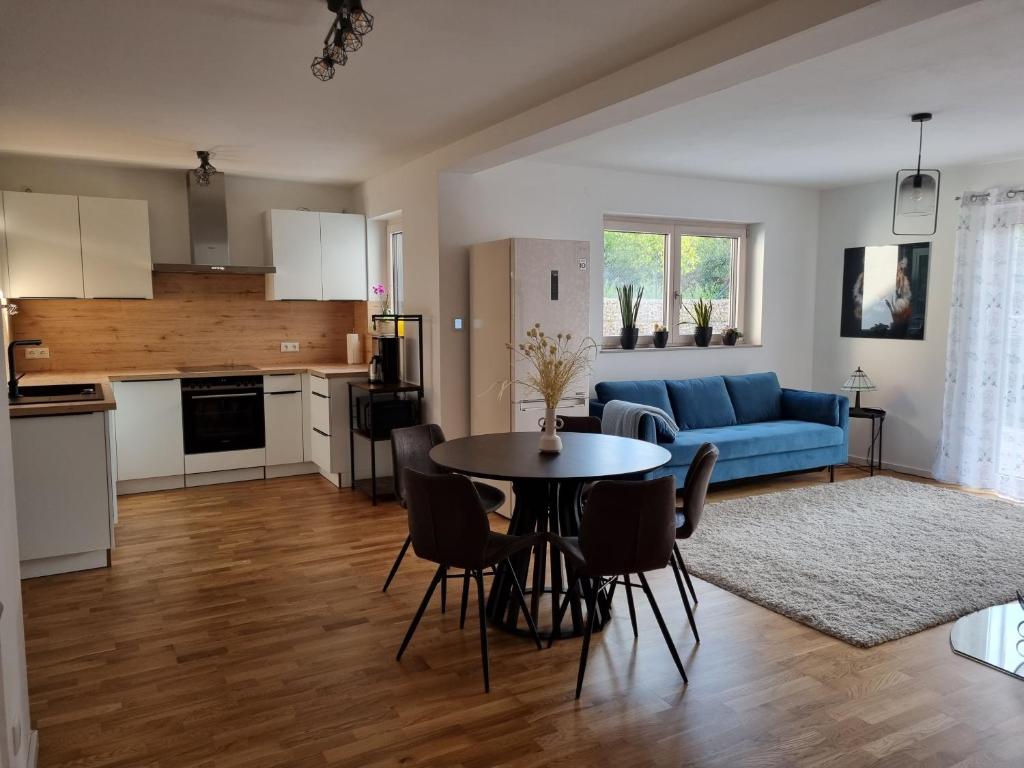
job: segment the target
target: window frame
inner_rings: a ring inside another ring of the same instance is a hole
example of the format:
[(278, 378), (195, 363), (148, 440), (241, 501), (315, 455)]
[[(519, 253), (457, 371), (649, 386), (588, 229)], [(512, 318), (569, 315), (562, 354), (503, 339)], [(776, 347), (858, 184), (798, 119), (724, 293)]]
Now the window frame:
[[(741, 327), (745, 302), (745, 284), (748, 225), (741, 223), (646, 217), (606, 216), (603, 223), (602, 236), (607, 231), (632, 232), (664, 235), (669, 239), (665, 257), (664, 315), (669, 333), (669, 347), (691, 346), (695, 344), (693, 334), (681, 333), (676, 319), (682, 311), (681, 278), (679, 267), (681, 235), (727, 238), (734, 241), (732, 256), (730, 262), (730, 326)], [(619, 336), (603, 336), (603, 315), (602, 311), (602, 346), (611, 348), (619, 345)], [(638, 338), (638, 347), (653, 345), (653, 336), (648, 335)], [(604, 288), (604, 269), (602, 261), (601, 297), (603, 302)]]

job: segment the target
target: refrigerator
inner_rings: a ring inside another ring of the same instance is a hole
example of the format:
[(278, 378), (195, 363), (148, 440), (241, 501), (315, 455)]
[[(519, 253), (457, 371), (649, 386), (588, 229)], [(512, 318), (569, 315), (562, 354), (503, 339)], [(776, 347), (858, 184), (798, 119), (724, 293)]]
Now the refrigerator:
[[(524, 342), (529, 329), (539, 322), (546, 334), (571, 333), (575, 343), (590, 335), (590, 297), (589, 242), (525, 238), (513, 238), (471, 246), (470, 252), (470, 434), (540, 430), (539, 421), (544, 415), (545, 403), (537, 393), (516, 383), (500, 397), (502, 383), (521, 378), (525, 364), (507, 346)], [(582, 416), (588, 413), (589, 379), (580, 379), (566, 393), (557, 410), (560, 415)]]

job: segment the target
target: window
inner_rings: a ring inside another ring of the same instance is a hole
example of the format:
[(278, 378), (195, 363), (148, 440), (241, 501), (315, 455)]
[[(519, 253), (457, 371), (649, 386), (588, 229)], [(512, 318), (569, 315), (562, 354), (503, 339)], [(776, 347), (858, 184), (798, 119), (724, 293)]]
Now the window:
[(403, 271), (404, 267), (403, 258), (403, 234), (400, 223), (393, 223), (388, 226), (388, 274), (390, 278), (391, 286), (392, 303), (391, 308), (395, 314), (403, 312), (404, 298)]
[(712, 302), (712, 326), (715, 333), (741, 323), (741, 279), (746, 236), (746, 225), (646, 219), (609, 219), (605, 221), (604, 242), (603, 338), (608, 345), (617, 343), (621, 325), (616, 287), (630, 283), (643, 286), (644, 291), (637, 323), (642, 340), (650, 338), (656, 324), (667, 326), (673, 344), (691, 344), (695, 325), (687, 311), (698, 298)]

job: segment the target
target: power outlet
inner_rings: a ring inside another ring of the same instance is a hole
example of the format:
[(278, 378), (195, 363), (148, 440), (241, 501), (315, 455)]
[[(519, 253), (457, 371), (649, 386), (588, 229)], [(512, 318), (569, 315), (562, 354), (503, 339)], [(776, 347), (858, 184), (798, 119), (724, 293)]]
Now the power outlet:
[(27, 359), (47, 359), (50, 357), (49, 350), (47, 347), (27, 347), (25, 355)]
[(299, 352), (299, 342), (289, 341), (282, 341), (280, 345), (280, 350), (283, 352)]

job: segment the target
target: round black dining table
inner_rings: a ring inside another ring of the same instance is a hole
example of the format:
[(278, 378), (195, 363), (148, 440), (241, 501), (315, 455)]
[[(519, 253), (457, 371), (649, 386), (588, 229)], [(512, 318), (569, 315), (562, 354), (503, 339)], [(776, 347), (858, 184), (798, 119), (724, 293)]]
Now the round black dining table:
[[(635, 479), (667, 463), (671, 456), (665, 448), (645, 441), (600, 434), (560, 433), (563, 447), (559, 454), (542, 453), (538, 450), (540, 435), (536, 431), (479, 435), (450, 440), (433, 447), (429, 457), (442, 468), (477, 478), (512, 481), (514, 503), (508, 533), (518, 535), (543, 531), (564, 536), (578, 536), (584, 485), (603, 479)], [(568, 582), (560, 552), (543, 540), (533, 548), (509, 559), (522, 584), (526, 583), (532, 560), (532, 578), (528, 590), (531, 614), (542, 636), (554, 632), (553, 619)], [(486, 608), (491, 625), (518, 634), (526, 634), (525, 620), (522, 627), (519, 605), (513, 594), (514, 583), (503, 562), (496, 569)], [(571, 632), (558, 629), (561, 634), (581, 635), (584, 628), (583, 608), (576, 590), (568, 610)], [(598, 602), (595, 630), (604, 626), (610, 616), (610, 606), (606, 598)], [(545, 593), (550, 595), (550, 617), (540, 616)]]

